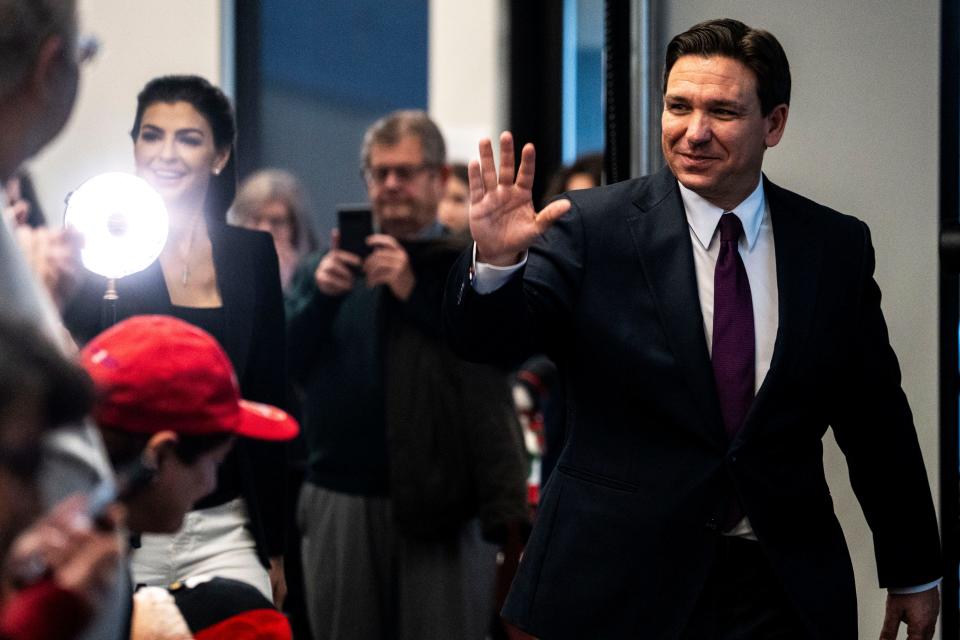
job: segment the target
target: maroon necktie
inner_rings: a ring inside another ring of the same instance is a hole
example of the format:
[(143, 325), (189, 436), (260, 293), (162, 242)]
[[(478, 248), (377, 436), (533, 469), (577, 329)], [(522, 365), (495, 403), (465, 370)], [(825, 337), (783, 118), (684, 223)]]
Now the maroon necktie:
[[(729, 441), (733, 440), (743, 423), (754, 397), (755, 377), (755, 335), (751, 294), (747, 274), (738, 250), (738, 242), (743, 230), (741, 222), (735, 214), (728, 212), (722, 215), (720, 222), (721, 244), (714, 275), (714, 302), (712, 348), (712, 363), (724, 426)], [(724, 530), (731, 530), (744, 517), (738, 498), (732, 496), (726, 510)]]
[(732, 440), (740, 428), (754, 398), (755, 378), (755, 336), (752, 303), (748, 277), (738, 250), (738, 241), (743, 231), (741, 222), (735, 214), (727, 212), (720, 219), (721, 244), (714, 275), (714, 302), (712, 348), (712, 363), (724, 426), (729, 439)]

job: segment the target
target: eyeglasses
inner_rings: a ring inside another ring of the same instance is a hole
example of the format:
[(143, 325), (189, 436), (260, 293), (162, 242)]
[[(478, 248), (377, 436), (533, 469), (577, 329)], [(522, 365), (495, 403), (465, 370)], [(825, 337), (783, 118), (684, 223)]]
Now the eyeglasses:
[(96, 36), (89, 34), (78, 37), (76, 44), (75, 54), (78, 64), (82, 65), (93, 60), (96, 56), (100, 49), (100, 41)]
[(364, 168), (361, 172), (362, 177), (368, 182), (380, 185), (385, 184), (391, 172), (394, 174), (398, 182), (403, 183), (407, 183), (411, 181), (424, 171), (436, 169), (436, 165), (432, 164), (425, 163), (417, 165), (383, 165)]

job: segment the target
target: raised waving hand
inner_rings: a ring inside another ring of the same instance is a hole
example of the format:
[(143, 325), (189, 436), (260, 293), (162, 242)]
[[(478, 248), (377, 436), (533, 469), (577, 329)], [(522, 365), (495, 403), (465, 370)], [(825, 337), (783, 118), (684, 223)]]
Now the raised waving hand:
[(477, 261), (500, 266), (515, 264), (538, 236), (571, 207), (568, 200), (556, 200), (537, 213), (533, 205), (532, 193), (535, 165), (535, 147), (529, 143), (523, 147), (519, 169), (515, 177), (514, 144), (511, 133), (505, 132), (500, 135), (500, 161), (499, 176), (494, 164), (492, 142), (488, 139), (481, 140), (479, 145), (480, 159), (471, 161), (468, 168), (470, 199), (469, 217), (471, 233), (477, 245)]

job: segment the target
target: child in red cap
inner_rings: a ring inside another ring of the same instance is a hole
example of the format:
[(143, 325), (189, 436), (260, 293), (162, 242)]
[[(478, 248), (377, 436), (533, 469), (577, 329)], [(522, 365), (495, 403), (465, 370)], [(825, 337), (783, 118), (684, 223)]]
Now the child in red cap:
[(194, 503), (214, 489), (217, 469), (237, 436), (276, 441), (290, 440), (300, 431), (296, 421), (281, 409), (240, 399), (236, 376), (225, 352), (211, 335), (187, 323), (169, 316), (145, 315), (124, 320), (90, 341), (81, 353), (81, 363), (94, 381), (99, 397), (92, 415), (99, 426), (113, 466), (120, 472), (120, 491), (128, 510), (128, 525), (134, 533), (172, 533), (179, 529), (184, 517)]

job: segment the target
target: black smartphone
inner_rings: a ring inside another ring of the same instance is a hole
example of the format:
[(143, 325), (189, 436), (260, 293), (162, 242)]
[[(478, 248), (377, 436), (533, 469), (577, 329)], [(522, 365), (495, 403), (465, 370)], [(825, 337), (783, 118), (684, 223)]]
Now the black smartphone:
[(368, 204), (342, 204), (337, 206), (338, 226), (340, 237), (340, 249), (357, 255), (364, 258), (371, 253), (371, 249), (366, 242), (366, 238), (374, 233), (374, 229), (372, 212)]

